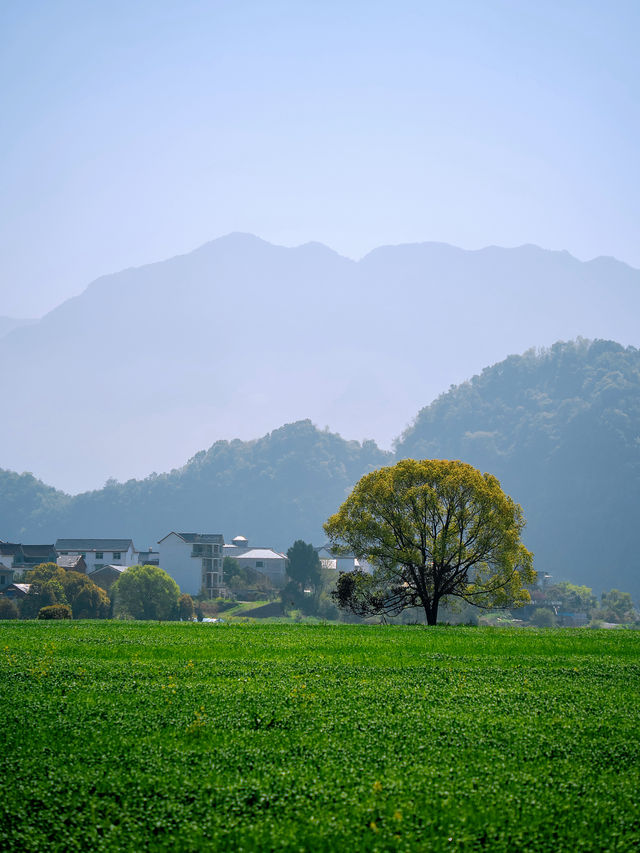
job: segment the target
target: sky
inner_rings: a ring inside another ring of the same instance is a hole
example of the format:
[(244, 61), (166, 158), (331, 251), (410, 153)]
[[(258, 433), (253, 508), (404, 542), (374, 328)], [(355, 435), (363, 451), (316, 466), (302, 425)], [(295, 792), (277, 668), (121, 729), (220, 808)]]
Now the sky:
[(442, 240), (468, 249), (534, 243), (549, 249), (566, 249), (582, 260), (607, 254), (640, 268), (640, 50), (640, 2), (477, 0), (335, 2), (108, 0), (28, 0), (0, 5), (0, 75), (3, 82), (0, 116), (0, 316), (38, 317), (104, 274), (177, 255), (231, 231), (247, 231), (284, 246), (318, 240), (355, 259), (381, 244)]

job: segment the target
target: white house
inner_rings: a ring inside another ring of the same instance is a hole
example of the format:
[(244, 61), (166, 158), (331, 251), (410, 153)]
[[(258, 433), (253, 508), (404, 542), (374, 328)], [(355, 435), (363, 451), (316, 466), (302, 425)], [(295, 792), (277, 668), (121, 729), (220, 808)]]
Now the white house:
[(370, 565), (363, 560), (356, 558), (354, 554), (340, 555), (335, 554), (328, 545), (324, 545), (315, 548), (323, 568), (328, 569), (335, 570), (339, 572), (349, 572), (358, 569), (366, 572), (370, 572)]
[(222, 564), (224, 540), (222, 534), (179, 533), (172, 532), (159, 541), (159, 566), (174, 579), (183, 593), (194, 595), (203, 593), (210, 598), (216, 597), (222, 592), (223, 582)]
[(243, 536), (235, 536), (230, 545), (225, 545), (223, 549), (224, 557), (229, 556), (237, 559), (242, 568), (250, 568), (267, 575), (275, 586), (283, 586), (286, 581), (287, 558), (285, 554), (276, 551), (269, 547), (251, 547), (247, 538)]
[(131, 539), (58, 539), (55, 544), (56, 556), (79, 555), (84, 557), (87, 574), (106, 565), (115, 565), (129, 567), (138, 563), (138, 554)]

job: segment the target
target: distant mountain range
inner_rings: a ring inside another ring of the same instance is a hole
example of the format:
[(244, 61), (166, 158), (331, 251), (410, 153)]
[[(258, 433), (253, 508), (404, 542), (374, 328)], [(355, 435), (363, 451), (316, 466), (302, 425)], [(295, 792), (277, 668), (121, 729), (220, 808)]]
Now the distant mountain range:
[(71, 492), (101, 484), (109, 477), (125, 478), (171, 468), (216, 439), (234, 435), (246, 440), (307, 417), (348, 437), (373, 438), (386, 447), (418, 409), (450, 385), (462, 382), (482, 365), (498, 362), (510, 353), (580, 335), (639, 344), (640, 272), (610, 258), (583, 263), (564, 252), (549, 252), (533, 246), (467, 251), (435, 243), (378, 248), (356, 263), (317, 243), (290, 249), (272, 245), (250, 235), (232, 234), (181, 257), (103, 277), (38, 321), (0, 334), (0, 376), (4, 401), (0, 423), (0, 466), (29, 471)]
[(29, 476), (0, 470), (0, 538), (35, 542), (70, 536), (132, 536), (138, 548), (147, 547), (174, 528), (224, 533), (227, 538), (242, 532), (253, 542), (284, 550), (298, 537), (318, 544), (323, 541), (322, 525), (364, 473), (402, 458), (458, 458), (497, 475), (506, 491), (522, 505), (528, 522), (524, 541), (534, 551), (536, 569), (551, 572), (555, 578), (589, 584), (597, 590), (616, 587), (629, 591), (640, 601), (640, 562), (635, 537), (640, 501), (640, 351), (611, 342), (578, 340), (508, 358), (448, 391), (422, 410), (396, 443), (394, 453), (380, 450), (374, 442), (348, 441), (305, 420), (282, 427), (254, 441), (218, 441), (176, 471), (124, 483), (109, 482), (103, 489), (71, 497)]
[(0, 316), (0, 338), (7, 334), (15, 329), (21, 328), (38, 322), (34, 319), (24, 319), (12, 318), (4, 316)]

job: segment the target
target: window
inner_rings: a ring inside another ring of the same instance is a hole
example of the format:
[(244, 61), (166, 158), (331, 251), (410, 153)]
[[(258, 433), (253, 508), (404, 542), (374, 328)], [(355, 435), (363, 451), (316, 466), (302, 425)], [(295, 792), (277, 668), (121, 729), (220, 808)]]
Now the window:
[(256, 568), (257, 569), (261, 569), (264, 567), (264, 563), (263, 561), (259, 561), (257, 560), (255, 564)]
[(213, 573), (206, 573), (206, 585), (207, 589), (211, 589), (217, 586), (217, 574)]
[(116, 560), (120, 560), (121, 558), (121, 552), (113, 552), (113, 559)]
[(4, 575), (0, 575), (0, 585), (4, 586), (5, 584), (5, 577)]
[(103, 558), (103, 552), (96, 551), (95, 558), (97, 560), (102, 560)]

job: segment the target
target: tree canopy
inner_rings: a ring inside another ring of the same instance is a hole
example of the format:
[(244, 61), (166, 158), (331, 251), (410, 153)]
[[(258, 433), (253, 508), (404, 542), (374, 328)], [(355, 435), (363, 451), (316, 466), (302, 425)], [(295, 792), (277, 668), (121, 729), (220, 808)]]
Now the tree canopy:
[(503, 492), (497, 479), (459, 461), (409, 459), (363, 476), (337, 513), (325, 523), (325, 530), (335, 548), (351, 551), (370, 562), (375, 569), (371, 575), (359, 570), (340, 574), (335, 595), (339, 605), (361, 616), (377, 614), (397, 615), (407, 607), (422, 606), (429, 625), (436, 624), (439, 605), (451, 598), (459, 598), (480, 607), (498, 607), (525, 604), (531, 599), (523, 584), (535, 583), (532, 556), (519, 539), (525, 523), (521, 507)]
[(318, 554), (312, 544), (299, 539), (294, 542), (287, 552), (287, 575), (295, 582), (302, 587), (314, 587), (319, 583), (321, 575), (321, 563)]
[(137, 565), (128, 568), (120, 577), (111, 589), (117, 611), (141, 620), (167, 620), (176, 619), (178, 615), (178, 603), (180, 592), (178, 585), (167, 573), (158, 566), (146, 565)]
[(20, 602), (21, 615), (34, 618), (42, 607), (60, 604), (70, 605), (74, 619), (105, 618), (109, 615), (110, 599), (106, 592), (83, 573), (67, 571), (53, 563), (43, 563), (25, 572), (25, 580), (32, 585), (29, 594)]
[(311, 543), (298, 538), (287, 551), (287, 575), (290, 579), (281, 591), (281, 599), (285, 608), (298, 608), (308, 614), (316, 613), (318, 608), (318, 598), (321, 592), (322, 566), (317, 552)]

